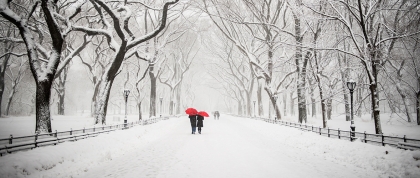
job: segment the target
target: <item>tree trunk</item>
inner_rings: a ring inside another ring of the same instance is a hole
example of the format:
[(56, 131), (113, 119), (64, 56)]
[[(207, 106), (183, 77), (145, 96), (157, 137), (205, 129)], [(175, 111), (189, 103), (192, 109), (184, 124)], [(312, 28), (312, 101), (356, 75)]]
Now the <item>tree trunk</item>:
[(264, 116), (264, 112), (262, 98), (262, 93), (263, 81), (264, 83), (263, 79), (259, 79), (257, 80), (258, 82), (257, 96), (258, 110), (258, 116)]
[(173, 115), (174, 112), (172, 111), (174, 110), (173, 103), (174, 103), (173, 100), (170, 100), (169, 105), (169, 115)]
[(379, 97), (377, 89), (377, 85), (376, 84), (372, 84), (370, 85), (372, 108), (372, 117), (374, 121), (375, 125), (375, 133), (378, 134), (382, 134), (382, 132), (380, 120), (379, 100)]
[(326, 128), (327, 127), (327, 123), (326, 112), (327, 114), (326, 109), (325, 102), (326, 102), (322, 95), (322, 91), (320, 91), (321, 101), (321, 106), (322, 116), (323, 124), (323, 128)]
[(58, 82), (57, 83), (58, 85), (56, 90), (59, 98), (58, 103), (58, 115), (64, 115), (65, 113), (65, 86), (67, 79), (67, 74), (69, 69), (68, 65), (67, 67), (65, 67), (59, 75), (58, 79), (57, 77)]
[(401, 83), (397, 83), (396, 88), (398, 92), (402, 99), (403, 104), (405, 109), (405, 112), (407, 116), (408, 122), (411, 122), (411, 119), (409, 109), (408, 107), (406, 95), (405, 95), (403, 90), (401, 89), (400, 84)]
[(292, 92), (289, 94), (290, 98), (289, 96), (290, 100), (290, 112), (293, 117), (295, 114), (294, 100), (293, 96), (293, 92)]
[(327, 120), (331, 120), (332, 110), (332, 99), (330, 98), (325, 100), (326, 102), (326, 116)]
[(4, 72), (2, 71), (0, 71), (0, 117), (2, 117), (2, 111), (1, 113), (2, 109), (1, 109), (2, 107), (2, 103), (1, 105), (2, 101), (2, 97), (4, 92)]
[(40, 133), (48, 133), (52, 132), (50, 116), (50, 106), (51, 88), (52, 84), (51, 80), (43, 80), (45, 81), (40, 81), (36, 82), (36, 123), (35, 132)]
[(283, 101), (284, 105), (283, 103), (283, 108), (284, 112), (283, 110), (284, 116), (287, 116), (287, 103), (286, 105), (287, 101), (287, 95), (288, 97), (287, 92), (287, 91), (286, 89), (283, 93)]
[[(96, 111), (96, 105), (98, 98), (99, 88), (101, 83), (102, 82), (98, 81), (93, 85), (95, 85), (94, 87), (94, 91), (91, 101), (91, 116), (93, 117), (97, 114), (95, 113)], [(115, 112), (115, 109), (114, 110)]]
[(295, 62), (297, 69), (298, 74), (297, 79), (297, 88), (298, 110), (298, 123), (307, 122), (306, 107), (305, 83), (306, 73), (306, 65), (302, 57), (302, 46), (303, 38), (301, 34), (300, 21), (300, 17), (297, 16), (299, 15), (293, 14), (295, 29), (295, 39), (296, 43), (295, 52)]
[(182, 84), (179, 84), (176, 88), (176, 95), (175, 112), (176, 115), (180, 114), (181, 98), (181, 93), (182, 89), (181, 91)]
[[(340, 70), (341, 77), (342, 83), (342, 90), (344, 99), (345, 109), (346, 117), (346, 121), (350, 121), (350, 115), (351, 115), (350, 111), (350, 107), (349, 100), (346, 90), (347, 88), (345, 80), (346, 81), (347, 81), (348, 71), (347, 65), (344, 67), (346, 68), (344, 72), (343, 67), (343, 62), (338, 53), (338, 59)], [(346, 60), (348, 59), (344, 58), (344, 63), (347, 64)]]
[[(98, 94), (98, 100), (95, 107), (96, 111), (95, 112), (96, 116), (95, 117), (95, 124), (99, 124), (100, 123), (104, 125), (106, 125), (106, 116), (108, 103), (110, 91), (113, 83), (113, 79), (109, 80), (106, 80), (101, 82), (100, 92)], [(122, 108), (118, 109), (121, 110), (121, 109)]]
[(7, 65), (8, 61), (8, 60), (10, 57), (10, 55), (5, 55), (1, 65), (0, 72), (0, 118), (2, 115), (1, 108), (2, 104), (1, 106), (2, 101), (2, 97), (4, 93), (5, 83), (3, 82), (5, 82), (4, 78)]
[(156, 77), (153, 70), (154, 64), (150, 64), (149, 67), (149, 73), (151, 85), (150, 101), (150, 105), (149, 109), (150, 109), (149, 113), (149, 117), (157, 116), (156, 115)]
[(312, 111), (311, 116), (312, 118), (316, 118), (316, 102), (314, 94), (314, 89), (311, 89), (311, 105), (312, 109), (311, 109)]
[[(5, 114), (7, 116), (9, 115), (10, 107), (12, 103), (13, 98), (15, 94), (15, 88), (13, 85), (12, 88), (10, 92), (9, 96), (7, 100)], [(16, 84), (11, 84), (14, 85)]]
[(142, 119), (142, 107), (141, 109), (142, 105), (142, 102), (141, 101), (137, 103), (138, 108), (139, 112), (139, 121), (143, 120)]
[(63, 92), (58, 94), (59, 99), (58, 104), (58, 115), (62, 115), (66, 114), (64, 112), (65, 108), (64, 110), (65, 103), (64, 105), (65, 92), (64, 94), (65, 90), (64, 89), (60, 92)]
[(420, 125), (420, 89), (418, 92), (417, 90), (416, 97), (416, 107), (417, 121), (417, 125)]
[(238, 101), (237, 104), (237, 111), (238, 115), (242, 116), (242, 105), (240, 101)]

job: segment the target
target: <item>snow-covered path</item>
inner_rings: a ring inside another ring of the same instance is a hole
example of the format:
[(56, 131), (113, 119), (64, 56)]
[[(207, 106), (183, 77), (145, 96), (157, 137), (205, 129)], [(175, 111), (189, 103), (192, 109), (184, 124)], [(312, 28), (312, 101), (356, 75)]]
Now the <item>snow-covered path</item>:
[[(135, 127), (131, 129), (98, 136), (98, 138), (92, 138), (71, 143), (66, 143), (51, 147), (40, 148), (30, 151), (9, 155), (0, 159), (0, 173), (6, 172), (12, 177), (16, 175), (22, 177), (152, 177), (198, 177), (202, 178), (245, 177), (350, 177), (416, 177), (420, 175), (419, 162), (414, 159), (420, 153), (400, 150), (388, 147), (382, 147), (361, 143), (352, 143), (348, 141), (333, 139), (295, 129), (244, 118), (238, 118), (231, 116), (225, 116), (218, 120), (210, 118), (205, 119), (202, 134), (191, 135), (189, 120), (186, 116), (179, 118), (174, 118), (156, 123), (151, 125)], [(52, 158), (48, 162), (58, 162), (49, 167), (41, 162), (38, 166), (24, 168), (25, 164), (9, 169), (1, 169), (14, 166), (6, 163), (3, 159), (13, 161), (14, 155), (24, 155), (15, 159), (27, 159), (23, 156), (32, 152), (59, 152), (58, 149), (65, 153), (51, 156), (58, 157), (58, 161)], [(18, 174), (23, 168), (29, 175)], [(12, 172), (13, 168), (17, 173)]]
[(188, 118), (171, 119), (168, 126), (161, 129), (156, 129), (148, 133), (154, 138), (148, 138), (147, 146), (129, 153), (123, 156), (88, 170), (86, 174), (80, 177), (210, 177), (284, 177), (306, 177), (310, 175), (317, 177), (378, 177), (370, 171), (360, 168), (348, 169), (346, 164), (336, 164), (316, 155), (305, 153), (299, 153), (289, 146), (282, 144), (280, 140), (272, 139), (241, 123), (249, 121), (247, 120), (229, 117), (225, 117), (220, 120), (206, 119), (202, 134), (191, 135)]

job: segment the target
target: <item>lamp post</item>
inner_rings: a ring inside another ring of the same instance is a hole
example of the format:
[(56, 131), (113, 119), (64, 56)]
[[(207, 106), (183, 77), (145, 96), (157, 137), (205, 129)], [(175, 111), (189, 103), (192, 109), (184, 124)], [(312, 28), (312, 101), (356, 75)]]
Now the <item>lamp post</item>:
[(256, 117), (256, 110), (255, 109), (256, 101), (255, 100), (253, 101), (254, 105), (254, 117)]
[(130, 91), (131, 90), (125, 89), (123, 91), (123, 95), (125, 99), (125, 112), (124, 123), (124, 127), (128, 126), (127, 125), (127, 104), (128, 98)]
[(356, 82), (355, 82), (352, 80), (351, 80), (347, 82), (347, 86), (350, 91), (351, 108), (351, 123), (350, 127), (351, 131), (351, 136), (350, 140), (353, 141), (353, 139), (355, 136), (355, 128), (353, 116), (353, 92), (356, 86)]
[(273, 98), (275, 102), (274, 101), (275, 111), (275, 119), (276, 121), (278, 116), (277, 115), (277, 107), (276, 102), (278, 97), (277, 94), (274, 94)]
[(163, 97), (158, 98), (160, 99), (160, 117), (162, 117), (162, 105)]

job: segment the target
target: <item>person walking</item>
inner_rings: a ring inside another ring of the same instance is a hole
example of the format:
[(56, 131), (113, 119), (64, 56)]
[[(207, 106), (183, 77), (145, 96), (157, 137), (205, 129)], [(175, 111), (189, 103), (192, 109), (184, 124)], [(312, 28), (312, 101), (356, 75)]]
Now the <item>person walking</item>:
[(197, 115), (189, 115), (189, 117), (192, 129), (192, 134), (195, 134), (196, 130), (197, 120)]
[(204, 117), (200, 115), (197, 115), (197, 121), (198, 133), (201, 134), (201, 128), (203, 127), (203, 123)]
[(220, 113), (218, 112), (220, 111), (215, 111), (214, 114), (214, 118), (215, 120), (219, 120)]

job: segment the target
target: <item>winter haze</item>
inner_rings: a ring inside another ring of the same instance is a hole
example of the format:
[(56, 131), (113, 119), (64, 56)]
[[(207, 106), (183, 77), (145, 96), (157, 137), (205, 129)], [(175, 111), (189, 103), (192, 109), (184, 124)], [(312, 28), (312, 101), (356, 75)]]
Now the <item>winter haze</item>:
[[(420, 173), (420, 15), (420, 2), (413, 0), (369, 0), (347, 1), (325, 0), (134, 0), (0, 0), (0, 154), (0, 175), (10, 177), (193, 177), (199, 174), (205, 177), (343, 177), (418, 177)], [(58, 139), (57, 131), (72, 133), (73, 129), (114, 127), (127, 121), (134, 123), (130, 129), (121, 129), (78, 141), (20, 151), (19, 136), (27, 136), (36, 147), (39, 134)], [(187, 107), (206, 112), (211, 116), (204, 119), (203, 134), (193, 132), (196, 126), (195, 113), (186, 113)], [(213, 119), (215, 110), (221, 113), (221, 120)], [(197, 155), (196, 159), (186, 156), (189, 154)], [(129, 167), (115, 165), (130, 163)]]

